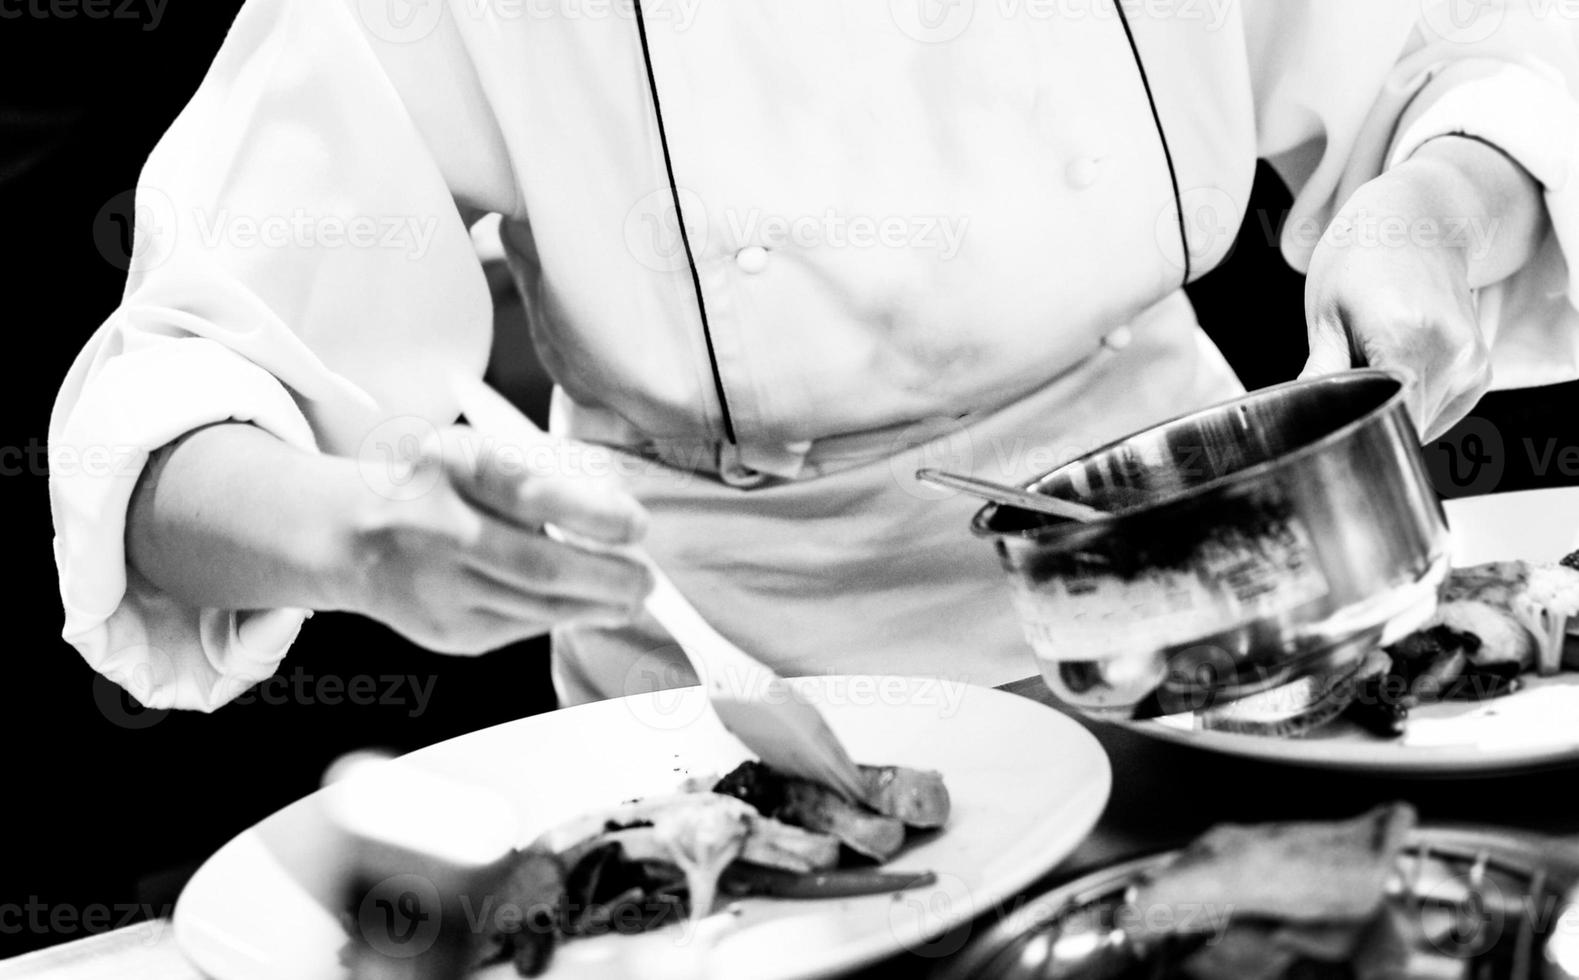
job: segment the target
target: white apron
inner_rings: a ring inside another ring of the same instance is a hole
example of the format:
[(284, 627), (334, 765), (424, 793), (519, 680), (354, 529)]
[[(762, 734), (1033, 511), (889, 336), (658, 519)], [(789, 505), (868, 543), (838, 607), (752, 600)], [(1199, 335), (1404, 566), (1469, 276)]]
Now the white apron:
[[(1217, 350), (1199, 329), (1184, 293), (1177, 292), (1110, 336), (1093, 354), (1037, 391), (994, 412), (813, 444), (796, 479), (766, 478), (755, 487), (733, 485), (720, 474), (654, 464), (629, 467), (626, 483), (652, 512), (648, 549), (681, 590), (721, 633), (786, 676), (857, 673), (924, 675), (983, 685), (998, 685), (1036, 673), (993, 548), (967, 526), (980, 502), (921, 486), (912, 476), (920, 466), (946, 466), (1007, 483), (1020, 483), (1136, 429), (1233, 396), (1243, 389)], [(554, 633), (554, 681), (562, 706), (697, 683), (679, 650), (655, 622), (646, 617), (624, 629), (563, 628)], [(601, 420), (560, 401), (554, 427), (565, 435), (596, 441), (609, 438)], [(665, 455), (686, 461), (708, 456), (665, 447)]]

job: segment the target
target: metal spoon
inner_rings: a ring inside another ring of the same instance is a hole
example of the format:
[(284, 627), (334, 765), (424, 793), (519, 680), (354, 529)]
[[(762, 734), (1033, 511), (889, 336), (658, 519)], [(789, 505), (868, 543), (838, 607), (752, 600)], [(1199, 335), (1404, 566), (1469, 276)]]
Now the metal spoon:
[(996, 503), (1079, 522), (1093, 522), (1109, 517), (1108, 513), (1084, 504), (1047, 495), (1034, 493), (979, 478), (933, 469), (921, 469), (916, 472), (916, 479), (933, 486), (960, 491)]

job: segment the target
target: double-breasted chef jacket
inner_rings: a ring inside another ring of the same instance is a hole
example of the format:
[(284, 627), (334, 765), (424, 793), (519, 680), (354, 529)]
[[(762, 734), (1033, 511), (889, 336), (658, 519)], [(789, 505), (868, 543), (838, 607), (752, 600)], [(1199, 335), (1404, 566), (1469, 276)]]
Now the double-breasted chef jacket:
[[(916, 485), (916, 465), (941, 462), (1007, 482), (1022, 481), (1124, 433), (1240, 391), (1232, 372), (1198, 328), (1181, 287), (1221, 262), (1244, 215), (1256, 159), (1268, 159), (1297, 193), (1280, 244), (1298, 268), (1351, 191), (1439, 135), (1468, 134), (1502, 147), (1543, 185), (1554, 231), (1528, 267), (1478, 297), (1502, 388), (1579, 378), (1573, 281), (1563, 250), (1579, 240), (1575, 31), (1558, 3), (1352, 0), (249, 0), (197, 92), (152, 153), (136, 189), (136, 235), (124, 297), (70, 368), (51, 419), (52, 500), (66, 637), (92, 665), (150, 705), (212, 709), (276, 669), (309, 612), (191, 608), (129, 570), (123, 545), (127, 501), (148, 453), (202, 424), (245, 420), (304, 450), (372, 459), (458, 417), (445, 377), (486, 368), (492, 312), (467, 222), (493, 213), (525, 302), (534, 342), (555, 379), (554, 430), (596, 444), (653, 514), (649, 549), (721, 632), (785, 673), (904, 673), (997, 684), (1034, 672), (990, 549), (966, 530), (973, 504)], [(653, 622), (618, 630), (558, 630), (554, 680), (565, 703), (687, 683), (683, 659)], [(1450, 222), (1407, 234), (1486, 235)]]

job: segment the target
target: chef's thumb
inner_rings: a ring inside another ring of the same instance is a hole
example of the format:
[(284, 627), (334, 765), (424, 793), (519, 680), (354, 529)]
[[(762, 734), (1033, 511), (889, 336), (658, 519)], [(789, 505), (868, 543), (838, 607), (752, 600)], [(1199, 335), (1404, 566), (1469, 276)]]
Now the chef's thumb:
[(1346, 336), (1332, 337), (1327, 331), (1311, 336), (1309, 357), (1299, 376), (1301, 380), (1316, 378), (1346, 370), (1354, 366), (1348, 341)]

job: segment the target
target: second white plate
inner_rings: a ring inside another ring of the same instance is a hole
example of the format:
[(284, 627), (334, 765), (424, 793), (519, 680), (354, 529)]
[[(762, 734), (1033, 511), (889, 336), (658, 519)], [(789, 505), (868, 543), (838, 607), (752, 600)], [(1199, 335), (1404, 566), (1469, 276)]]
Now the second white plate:
[[(1379, 739), (1341, 721), (1305, 738), (1285, 738), (1195, 730), (1188, 719), (1168, 719), (1132, 724), (1132, 729), (1152, 737), (1217, 752), (1282, 763), (1326, 768), (1421, 776), (1486, 775), (1579, 761), (1579, 672), (1548, 678), (1525, 677), (1525, 689), (1511, 696), (1480, 703), (1446, 703), (1413, 710), (1403, 737), (1393, 740)], [(1451, 531), (1454, 566), (1515, 559), (1554, 563), (1579, 546), (1579, 488), (1559, 488), (1450, 500), (1444, 505)]]

